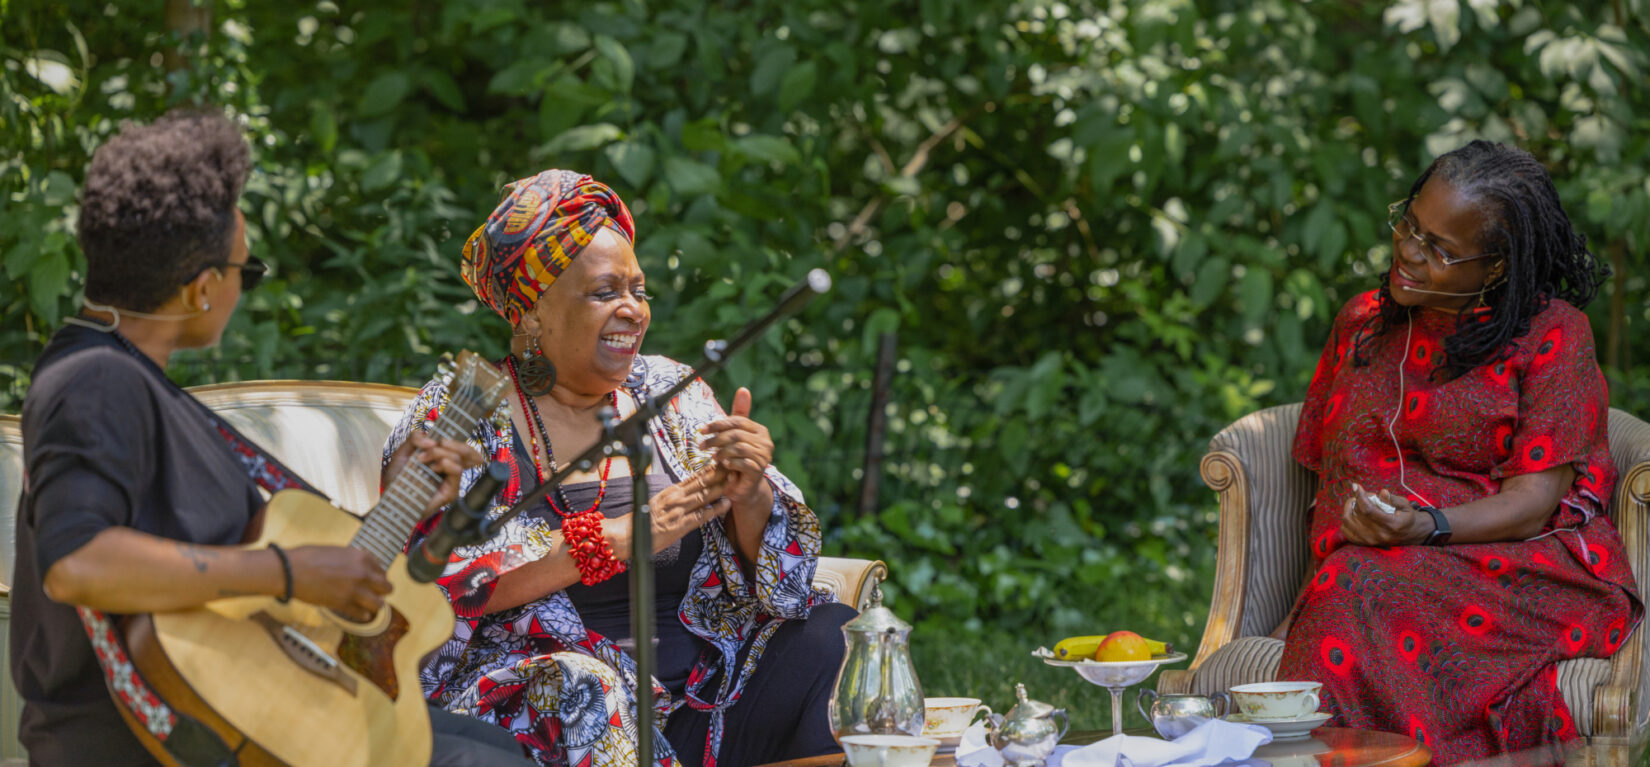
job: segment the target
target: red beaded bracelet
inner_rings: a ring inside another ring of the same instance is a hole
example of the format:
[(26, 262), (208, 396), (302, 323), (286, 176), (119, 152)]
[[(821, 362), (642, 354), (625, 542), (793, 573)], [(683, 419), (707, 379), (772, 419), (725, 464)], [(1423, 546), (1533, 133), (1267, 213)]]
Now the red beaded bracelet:
[(562, 533), (581, 574), (581, 582), (587, 586), (602, 582), (626, 570), (626, 564), (616, 559), (613, 551), (602, 530), (603, 515), (599, 511), (594, 510), (564, 519)]

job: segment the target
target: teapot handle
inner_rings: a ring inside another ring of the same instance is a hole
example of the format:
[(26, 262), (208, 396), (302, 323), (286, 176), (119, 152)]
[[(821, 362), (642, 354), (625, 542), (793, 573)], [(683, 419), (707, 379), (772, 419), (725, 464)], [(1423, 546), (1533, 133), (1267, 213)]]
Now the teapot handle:
[(1063, 739), (1069, 730), (1069, 719), (1064, 709), (1057, 709), (1049, 714), (1051, 718), (1055, 716), (1061, 717), (1062, 725), (1060, 731), (1056, 738), (1056, 741)]
[(1215, 692), (1210, 695), (1209, 699), (1216, 712), (1216, 717), (1223, 719), (1231, 712), (1231, 700), (1229, 695), (1225, 692)]
[(986, 744), (993, 748), (999, 748), (998, 743), (998, 734), (1004, 722), (1004, 716), (993, 712), (987, 715), (983, 720), (986, 738)]
[(1149, 695), (1153, 705), (1158, 699), (1159, 695), (1155, 690), (1143, 687), (1138, 693), (1136, 703), (1137, 709), (1149, 723), (1152, 719), (1150, 712), (1150, 706), (1146, 701)]

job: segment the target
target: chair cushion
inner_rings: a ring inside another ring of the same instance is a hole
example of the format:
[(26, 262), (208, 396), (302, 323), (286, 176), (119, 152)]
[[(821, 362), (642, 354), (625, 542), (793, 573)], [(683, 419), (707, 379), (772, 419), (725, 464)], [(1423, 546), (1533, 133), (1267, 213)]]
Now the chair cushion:
[(1273, 681), (1276, 677), (1284, 645), (1283, 641), (1263, 636), (1245, 636), (1225, 645), (1205, 659), (1195, 672), (1191, 692), (1200, 696), (1228, 690), (1236, 685)]
[[(1210, 655), (1198, 668), (1194, 675), (1191, 692), (1199, 696), (1227, 690), (1236, 685), (1272, 681), (1276, 678), (1285, 642), (1268, 637), (1246, 636), (1231, 642)], [(1579, 732), (1585, 735), (1592, 735), (1593, 699), (1596, 688), (1607, 681), (1610, 671), (1610, 661), (1594, 658), (1583, 658), (1558, 663), (1558, 686)]]

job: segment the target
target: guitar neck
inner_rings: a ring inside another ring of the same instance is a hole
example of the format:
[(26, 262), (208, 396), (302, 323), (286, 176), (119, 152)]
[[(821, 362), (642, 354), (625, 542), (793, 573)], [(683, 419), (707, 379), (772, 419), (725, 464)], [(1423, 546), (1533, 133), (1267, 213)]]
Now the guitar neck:
[[(368, 551), (385, 570), (402, 551), (405, 543), (439, 489), (442, 476), (411, 456), (385, 489), (379, 501), (366, 515), (350, 546)], [(450, 379), (448, 401), (438, 414), (430, 436), (434, 439), (464, 441), (473, 434), (480, 420), (495, 410), (502, 401), (504, 378), (478, 357), (467, 352), (461, 360), (462, 368)]]

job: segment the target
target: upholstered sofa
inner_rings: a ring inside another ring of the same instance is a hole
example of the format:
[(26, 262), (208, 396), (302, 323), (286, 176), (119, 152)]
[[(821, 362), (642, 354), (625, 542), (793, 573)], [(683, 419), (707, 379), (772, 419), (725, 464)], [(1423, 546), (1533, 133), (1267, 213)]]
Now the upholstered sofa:
[[(1317, 477), (1292, 459), (1291, 450), (1301, 405), (1297, 403), (1257, 411), (1235, 422), (1214, 437), (1200, 468), (1204, 481), (1219, 494), (1220, 520), (1213, 602), (1200, 647), (1188, 670), (1167, 670), (1159, 676), (1158, 692), (1212, 693), (1240, 684), (1274, 679), (1284, 644), (1267, 636), (1286, 615), (1311, 562), (1307, 539), (1307, 515), (1317, 487)], [(1650, 651), (1650, 632), (1642, 628), (1610, 659), (1579, 659), (1559, 664), (1559, 686), (1579, 728), (1591, 744), (1625, 747), (1635, 733), (1641, 738), (1650, 710), (1650, 676), (1645, 675), (1645, 657)], [(1650, 565), (1650, 426), (1624, 411), (1610, 410), (1609, 435), (1620, 479), (1608, 511), (1622, 536), (1642, 595)]]
[[(361, 514), (378, 500), (379, 458), (385, 437), (416, 390), (407, 387), (343, 382), (257, 381), (194, 387), (193, 394), (328, 495), (341, 507)], [(9, 592), (15, 537), (14, 519), (22, 478), (22, 440), (18, 417), (0, 414), (0, 580), (0, 656), (9, 657)], [(841, 601), (864, 609), (876, 587), (887, 574), (881, 561), (823, 557), (814, 580), (815, 588), (835, 593)], [(17, 735), (21, 703), (10, 679), (8, 662), (5, 685), (0, 690), (0, 760), (23, 756)]]

